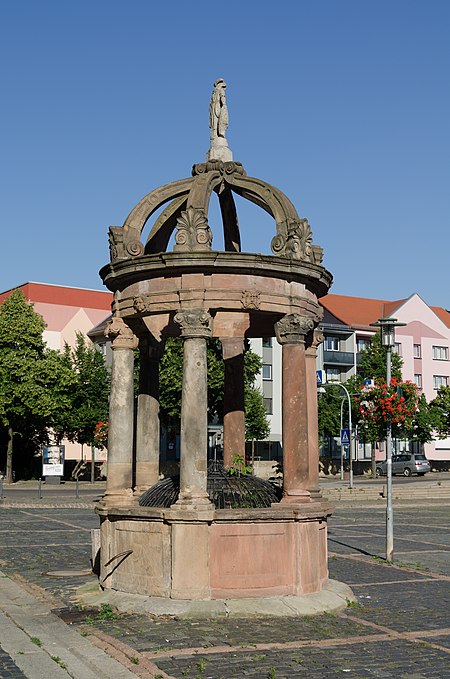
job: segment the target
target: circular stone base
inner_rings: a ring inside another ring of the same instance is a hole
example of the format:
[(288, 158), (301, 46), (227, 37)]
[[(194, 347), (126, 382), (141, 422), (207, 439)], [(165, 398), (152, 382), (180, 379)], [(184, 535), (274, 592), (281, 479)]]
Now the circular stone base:
[(246, 598), (198, 601), (170, 599), (123, 593), (111, 590), (100, 590), (97, 582), (77, 588), (76, 596), (80, 603), (91, 606), (99, 606), (104, 603), (108, 603), (120, 612), (156, 615), (171, 615), (182, 618), (249, 617), (273, 616), (280, 617), (293, 617), (337, 611), (347, 607), (350, 602), (355, 602), (356, 598), (348, 585), (334, 580), (328, 580), (320, 592), (301, 596), (281, 596), (262, 598)]

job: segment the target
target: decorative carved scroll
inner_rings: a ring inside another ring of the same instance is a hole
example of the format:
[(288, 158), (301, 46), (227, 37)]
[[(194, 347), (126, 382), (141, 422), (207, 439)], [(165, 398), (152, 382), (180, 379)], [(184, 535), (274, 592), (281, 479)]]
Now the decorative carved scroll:
[(210, 229), (204, 211), (197, 208), (188, 207), (186, 211), (182, 212), (180, 217), (178, 218), (176, 226), (178, 231), (175, 237), (175, 242), (174, 251), (190, 252), (197, 251), (207, 251), (211, 250), (212, 238), (212, 233)]
[(275, 324), (275, 330), (277, 339), (280, 344), (286, 344), (305, 343), (305, 337), (309, 331), (313, 330), (315, 325), (314, 320), (310, 317), (301, 315), (297, 313), (293, 313), (285, 316)]
[(211, 337), (212, 329), (212, 318), (208, 311), (204, 309), (189, 309), (187, 310), (182, 310), (175, 315), (174, 320), (181, 328), (181, 334), (183, 338), (197, 338), (195, 337), (207, 338)]
[(233, 174), (244, 176), (246, 176), (246, 173), (241, 162), (234, 161), (209, 160), (204, 163), (194, 164), (192, 170), (192, 174), (194, 177), (212, 171), (218, 171), (223, 176), (229, 176)]
[(138, 344), (138, 339), (134, 334), (130, 327), (124, 322), (122, 318), (114, 317), (107, 323), (105, 330), (105, 336), (110, 338), (112, 349), (124, 348), (133, 350), (137, 348)]
[(286, 227), (275, 236), (272, 240), (271, 247), (274, 254), (286, 257), (295, 260), (316, 263), (318, 252), (322, 248), (315, 248), (312, 243), (312, 233), (307, 219), (301, 219), (297, 220), (289, 220)]
[(144, 250), (143, 244), (138, 240), (132, 240), (126, 241), (124, 237), (126, 233), (122, 227), (114, 226), (109, 227), (109, 234), (110, 256), (111, 262), (138, 256), (143, 254)]

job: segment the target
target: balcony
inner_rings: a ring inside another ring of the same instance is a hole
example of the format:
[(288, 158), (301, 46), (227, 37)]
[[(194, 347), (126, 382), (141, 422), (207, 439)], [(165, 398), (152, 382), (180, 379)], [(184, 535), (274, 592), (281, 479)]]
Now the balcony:
[(354, 365), (354, 356), (353, 352), (333, 351), (329, 351), (325, 350), (323, 353), (323, 361), (324, 365), (349, 366)]

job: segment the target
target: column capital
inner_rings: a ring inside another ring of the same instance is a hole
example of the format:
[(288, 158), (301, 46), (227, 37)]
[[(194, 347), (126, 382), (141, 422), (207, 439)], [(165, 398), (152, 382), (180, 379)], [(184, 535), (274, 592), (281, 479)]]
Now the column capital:
[(304, 344), (306, 335), (309, 332), (314, 329), (315, 324), (313, 318), (296, 313), (286, 315), (275, 324), (275, 329), (277, 340), (281, 345), (288, 344)]
[(208, 311), (204, 309), (182, 309), (175, 315), (174, 320), (181, 328), (181, 336), (184, 338), (210, 338), (212, 333), (212, 318)]
[(111, 346), (113, 350), (121, 348), (135, 350), (138, 345), (138, 339), (134, 334), (130, 327), (126, 324), (122, 318), (114, 317), (107, 323), (105, 330), (105, 336), (111, 339)]
[(307, 356), (311, 356), (316, 357), (317, 353), (317, 349), (320, 344), (324, 341), (324, 335), (321, 330), (315, 329), (311, 333), (306, 351)]

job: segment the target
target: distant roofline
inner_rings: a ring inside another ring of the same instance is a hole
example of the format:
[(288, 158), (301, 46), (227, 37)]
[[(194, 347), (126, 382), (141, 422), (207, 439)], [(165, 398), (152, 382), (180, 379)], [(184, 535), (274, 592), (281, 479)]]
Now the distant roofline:
[(4, 294), (25, 286), (30, 284), (51, 287), (55, 287), (67, 289), (78, 290), (92, 292), (103, 293), (111, 295), (111, 291), (104, 289), (98, 289), (88, 288), (76, 286), (57, 284), (51, 283), (47, 283), (35, 281), (26, 281), (26, 282), (13, 286), (6, 290), (1, 291), (0, 294)]

